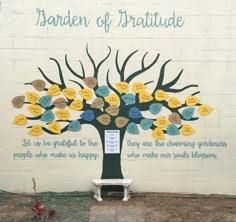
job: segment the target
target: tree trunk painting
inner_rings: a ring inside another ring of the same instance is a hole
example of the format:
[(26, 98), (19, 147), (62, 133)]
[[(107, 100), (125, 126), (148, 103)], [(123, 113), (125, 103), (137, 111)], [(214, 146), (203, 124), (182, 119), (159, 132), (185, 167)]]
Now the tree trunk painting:
[[(151, 63), (146, 65), (145, 59), (148, 53), (144, 54), (141, 59), (141, 63), (132, 73), (126, 74), (126, 68), (133, 57), (137, 54), (138, 50), (132, 52), (125, 58), (122, 64), (119, 64), (119, 57), (120, 51), (117, 49), (114, 61), (119, 81), (114, 83), (110, 82), (114, 77), (110, 75), (110, 70), (108, 69), (105, 77), (106, 85), (100, 85), (98, 79), (100, 68), (107, 60), (110, 56), (112, 48), (108, 47), (108, 54), (97, 64), (90, 53), (87, 45), (85, 50), (93, 68), (93, 76), (87, 76), (83, 63), (79, 61), (81, 68), (81, 73), (74, 70), (69, 63), (67, 56), (65, 54), (65, 66), (75, 79), (69, 81), (76, 86), (73, 88), (67, 87), (62, 71), (61, 65), (55, 58), (49, 58), (55, 63), (58, 70), (60, 83), (49, 78), (41, 68), (38, 69), (43, 78), (32, 81), (24, 84), (31, 89), (24, 95), (15, 96), (12, 100), (13, 107), (19, 109), (26, 105), (31, 115), (27, 116), (23, 113), (18, 114), (13, 120), (13, 124), (21, 126), (27, 126), (29, 135), (36, 136), (40, 136), (45, 133), (61, 136), (64, 132), (69, 131), (79, 134), (85, 123), (94, 126), (99, 133), (103, 150), (103, 170), (101, 174), (101, 178), (123, 178), (121, 163), (122, 144), (126, 133), (133, 135), (140, 135), (140, 129), (150, 131), (152, 137), (158, 140), (163, 140), (167, 137), (192, 135), (195, 131), (190, 122), (198, 120), (199, 116), (206, 116), (212, 111), (212, 107), (201, 102), (197, 95), (200, 91), (195, 91), (190, 95), (186, 97), (183, 102), (175, 96), (185, 90), (199, 87), (194, 84), (188, 85), (181, 88), (175, 88), (176, 84), (182, 75), (183, 71), (182, 69), (173, 80), (165, 83), (166, 67), (171, 61), (170, 59), (162, 64), (160, 70), (150, 77), (155, 79), (147, 82), (135, 81), (139, 75), (144, 73), (154, 66), (158, 60), (161, 54), (157, 54)], [(120, 134), (119, 143), (120, 149), (119, 153), (106, 153), (105, 145), (105, 134), (106, 130), (118, 130)], [(165, 107), (169, 112), (169, 116), (165, 116), (162, 111)], [(146, 117), (144, 111), (148, 111), (152, 118)], [(73, 111), (77, 115), (70, 115)], [(71, 120), (71, 116), (77, 117)]]

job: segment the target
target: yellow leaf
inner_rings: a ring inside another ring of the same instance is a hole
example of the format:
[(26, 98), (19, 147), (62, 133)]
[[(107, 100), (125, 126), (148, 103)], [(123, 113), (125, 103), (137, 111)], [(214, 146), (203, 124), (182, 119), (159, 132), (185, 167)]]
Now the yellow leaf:
[(168, 102), (168, 106), (171, 108), (176, 108), (181, 107), (182, 103), (175, 97), (171, 97)]
[(133, 84), (133, 88), (132, 88), (134, 93), (140, 93), (144, 91), (147, 87), (147, 86), (140, 82), (136, 82)]
[(153, 99), (152, 95), (148, 92), (141, 92), (139, 95), (139, 101), (142, 102), (148, 102), (152, 100), (153, 100)]
[(70, 116), (70, 114), (68, 110), (64, 109), (61, 109), (55, 112), (55, 113), (58, 118), (62, 120), (68, 120)]
[(26, 93), (28, 101), (32, 104), (34, 104), (38, 103), (40, 97), (37, 93), (33, 92), (28, 92)]
[(91, 89), (82, 89), (78, 91), (80, 92), (79, 93), (82, 98), (86, 100), (90, 100), (92, 98), (93, 92)]
[(72, 88), (66, 88), (62, 90), (63, 93), (65, 97), (71, 100), (75, 98), (76, 96), (76, 90)]
[(187, 105), (187, 106), (192, 107), (190, 106), (194, 106), (201, 100), (195, 96), (188, 96), (188, 98), (187, 96), (185, 100)]
[(47, 94), (52, 96), (56, 96), (60, 95), (61, 92), (60, 89), (58, 85), (54, 84), (55, 85), (51, 85), (48, 89)]
[(203, 104), (199, 106), (199, 111), (200, 115), (205, 116), (209, 114), (213, 109), (212, 107), (206, 104)]
[(118, 95), (114, 93), (110, 95), (105, 98), (106, 103), (107, 102), (111, 105), (118, 105), (120, 101), (120, 99)]
[(160, 140), (164, 140), (165, 138), (165, 137), (164, 133), (162, 129), (157, 127), (158, 128), (155, 128), (152, 132), (152, 136), (156, 139)]
[(129, 89), (129, 84), (127, 82), (121, 81), (123, 82), (118, 82), (115, 84), (118, 90), (122, 93), (127, 93)]
[(38, 124), (36, 124), (33, 126), (32, 127), (29, 131), (29, 134), (33, 136), (38, 136), (42, 135), (43, 131), (41, 126)]
[(190, 125), (188, 124), (183, 124), (183, 126), (181, 128), (181, 133), (186, 136), (188, 136), (194, 134), (195, 132), (194, 128)]
[(18, 125), (25, 125), (27, 123), (27, 119), (25, 115), (24, 114), (20, 114), (16, 116), (13, 121), (13, 124)]
[(72, 103), (71, 103), (69, 107), (73, 110), (77, 110), (78, 111), (83, 109), (83, 104), (81, 100), (79, 99), (74, 100)]
[(158, 117), (155, 123), (156, 123), (157, 127), (160, 128), (164, 128), (168, 126), (169, 125), (169, 121), (164, 117)]
[(48, 125), (48, 129), (52, 132), (57, 134), (61, 134), (61, 127), (59, 123), (55, 121), (53, 121)]
[(158, 89), (155, 93), (155, 99), (158, 101), (163, 101), (169, 97), (169, 95), (164, 91), (159, 89), (159, 91)]
[(42, 107), (38, 105), (30, 105), (27, 107), (30, 112), (33, 116), (38, 116), (42, 114)]

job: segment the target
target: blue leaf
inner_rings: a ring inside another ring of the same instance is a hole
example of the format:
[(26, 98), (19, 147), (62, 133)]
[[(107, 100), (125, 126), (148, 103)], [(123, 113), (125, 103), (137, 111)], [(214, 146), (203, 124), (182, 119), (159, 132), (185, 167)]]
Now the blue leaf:
[(87, 110), (85, 111), (80, 115), (83, 119), (87, 121), (91, 121), (95, 119), (95, 116), (93, 111), (91, 110)]
[(129, 117), (132, 118), (141, 118), (142, 116), (142, 114), (138, 108), (134, 107), (132, 107), (129, 111)]
[(192, 108), (187, 108), (183, 110), (182, 115), (184, 118), (184, 119), (189, 120), (192, 118), (195, 110), (195, 108), (191, 107)]
[(52, 100), (52, 96), (48, 95), (44, 95), (46, 96), (42, 96), (39, 100), (39, 104), (45, 108), (49, 106), (50, 106)]
[(81, 130), (81, 125), (79, 121), (77, 120), (72, 121), (69, 125), (68, 128), (69, 132), (70, 131), (76, 132)]
[(40, 120), (46, 122), (50, 122), (54, 120), (55, 116), (55, 114), (50, 110), (46, 110), (41, 117)]
[(158, 114), (158, 112), (159, 114), (163, 106), (161, 103), (154, 103), (150, 105), (149, 108), (150, 112), (154, 115)]
[(107, 86), (100, 86), (95, 92), (96, 94), (102, 97), (107, 97), (109, 94), (109, 87)]
[(140, 127), (141, 126), (143, 130), (147, 130), (150, 129), (150, 128), (153, 124), (154, 120), (148, 119), (142, 119), (140, 123)]
[(169, 124), (171, 125), (168, 125), (167, 129), (165, 130), (167, 130), (167, 134), (170, 135), (174, 136), (175, 135), (179, 135), (180, 134), (179, 130), (177, 126), (173, 124)]
[(135, 103), (135, 96), (131, 93), (127, 93), (129, 94), (126, 94), (121, 97), (124, 102), (129, 105), (131, 105)]
[(137, 125), (134, 123), (132, 122), (128, 124), (127, 127), (127, 132), (129, 132), (131, 134), (139, 134), (139, 131)]

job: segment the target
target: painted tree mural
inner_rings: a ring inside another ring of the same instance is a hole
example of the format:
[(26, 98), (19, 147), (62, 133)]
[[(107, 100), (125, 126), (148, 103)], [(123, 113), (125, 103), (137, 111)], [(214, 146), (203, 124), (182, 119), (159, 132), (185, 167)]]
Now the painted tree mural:
[[(188, 85), (182, 88), (176, 88), (176, 84), (184, 71), (182, 69), (172, 81), (165, 82), (165, 69), (171, 59), (162, 64), (160, 70), (155, 77), (155, 81), (147, 82), (136, 82), (135, 79), (141, 74), (153, 67), (157, 62), (159, 58), (159, 53), (150, 64), (146, 64), (145, 59), (148, 53), (144, 54), (141, 60), (141, 65), (131, 74), (126, 74), (126, 67), (132, 58), (139, 50), (134, 51), (124, 59), (121, 65), (118, 57), (120, 53), (118, 49), (115, 58), (115, 65), (120, 81), (112, 83), (110, 74), (108, 69), (106, 75), (106, 85), (100, 85), (98, 81), (99, 69), (107, 60), (112, 52), (109, 46), (107, 55), (98, 64), (89, 51), (87, 44), (86, 49), (86, 53), (93, 68), (93, 76), (87, 76), (83, 63), (80, 60), (81, 70), (77, 71), (70, 65), (66, 54), (65, 57), (65, 66), (74, 77), (71, 81), (79, 88), (71, 88), (67, 87), (62, 71), (61, 65), (55, 58), (49, 58), (57, 65), (60, 82), (56, 82), (49, 78), (40, 67), (38, 69), (44, 79), (38, 79), (24, 85), (29, 85), (35, 91), (27, 91), (25, 95), (16, 96), (12, 101), (13, 106), (19, 109), (27, 105), (29, 117), (24, 114), (19, 114), (14, 118), (13, 123), (21, 126), (26, 125), (29, 130), (29, 134), (35, 136), (39, 136), (44, 133), (61, 135), (67, 131), (71, 131), (79, 134), (84, 124), (89, 124), (96, 128), (100, 136), (103, 150), (103, 170), (101, 178), (123, 178), (120, 159), (122, 148), (122, 143), (126, 132), (130, 134), (140, 134), (142, 130), (149, 130), (153, 137), (158, 140), (164, 140), (165, 137), (182, 135), (187, 136), (196, 132), (189, 122), (197, 120), (199, 115), (204, 116), (210, 113), (212, 109), (209, 105), (200, 103), (200, 99), (196, 96), (199, 91), (193, 93), (185, 98), (185, 101), (181, 102), (175, 95), (189, 88), (195, 88), (199, 86), (195, 85)], [(105, 134), (106, 130), (118, 130), (120, 138), (120, 152), (115, 154), (105, 153)], [(150, 83), (155, 84), (154, 90), (149, 93), (148, 86)], [(167, 116), (163, 116), (161, 111), (165, 108), (170, 112)], [(145, 118), (144, 111), (148, 111), (153, 118)], [(76, 112), (76, 118), (72, 119), (71, 112)]]

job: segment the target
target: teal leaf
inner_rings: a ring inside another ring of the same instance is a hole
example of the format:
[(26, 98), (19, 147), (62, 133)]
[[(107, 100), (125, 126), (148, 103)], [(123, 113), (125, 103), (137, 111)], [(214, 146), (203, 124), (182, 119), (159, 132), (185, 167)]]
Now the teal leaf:
[(121, 98), (126, 104), (131, 105), (135, 103), (135, 96), (131, 93), (130, 93), (123, 95)]
[(76, 132), (81, 130), (81, 125), (79, 121), (77, 120), (75, 120), (71, 122), (68, 127), (68, 131)]
[(100, 86), (95, 92), (96, 94), (102, 97), (107, 97), (109, 94), (109, 87), (104, 85), (105, 86)]
[(46, 96), (42, 96), (39, 100), (39, 103), (42, 107), (47, 108), (49, 106), (50, 106), (52, 100), (52, 96), (48, 95), (44, 95)]
[(192, 118), (195, 110), (195, 108), (191, 107), (192, 108), (187, 108), (183, 110), (182, 115), (184, 119), (189, 120)]
[(175, 135), (179, 135), (180, 134), (179, 130), (177, 126), (173, 124), (172, 124), (168, 125), (168, 126), (166, 130), (168, 135), (174, 136)]
[(150, 112), (154, 115), (158, 114), (158, 112), (159, 114), (163, 106), (161, 103), (154, 103), (150, 105), (149, 108)]
[(138, 108), (134, 107), (132, 107), (129, 111), (129, 117), (132, 118), (141, 118), (142, 116), (142, 114)]
[(136, 124), (132, 122), (128, 124), (127, 127), (127, 132), (131, 134), (139, 134), (139, 130), (138, 129), (137, 124)]
[(150, 128), (153, 124), (154, 120), (150, 119), (142, 119), (140, 123), (140, 127), (141, 126), (143, 130), (147, 130), (150, 129)]
[(50, 122), (54, 120), (55, 116), (55, 114), (50, 110), (46, 110), (41, 117), (40, 120), (46, 122)]

